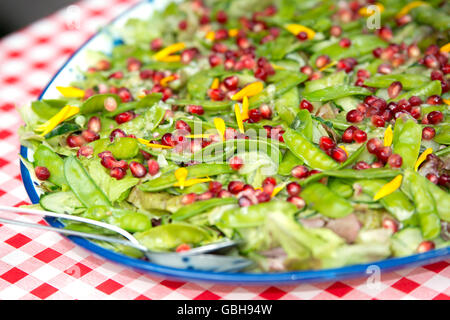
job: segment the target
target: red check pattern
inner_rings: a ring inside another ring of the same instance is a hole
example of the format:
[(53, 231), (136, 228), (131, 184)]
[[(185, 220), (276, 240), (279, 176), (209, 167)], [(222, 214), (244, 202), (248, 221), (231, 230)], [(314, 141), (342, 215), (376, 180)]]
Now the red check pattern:
[[(450, 261), (443, 261), (423, 267), (402, 270), (381, 275), (381, 282), (374, 286), (368, 284), (368, 279), (357, 279), (327, 283), (281, 286), (231, 286), (219, 284), (192, 283), (166, 280), (153, 275), (138, 272), (95, 256), (57, 234), (8, 225), (0, 225), (0, 299), (219, 299), (236, 299), (240, 300), (257, 299), (425, 299), (448, 300), (450, 296)], [(34, 99), (64, 62), (86, 39), (114, 17), (138, 1), (136, 0), (90, 0), (77, 3), (80, 15), (78, 21), (73, 20), (64, 9), (19, 31), (0, 40), (0, 204), (18, 206), (29, 201), (21, 181), (18, 158), (19, 146), (17, 131), (22, 122), (15, 108)], [(23, 215), (10, 215), (7, 217), (24, 221), (45, 223), (42, 219)]]

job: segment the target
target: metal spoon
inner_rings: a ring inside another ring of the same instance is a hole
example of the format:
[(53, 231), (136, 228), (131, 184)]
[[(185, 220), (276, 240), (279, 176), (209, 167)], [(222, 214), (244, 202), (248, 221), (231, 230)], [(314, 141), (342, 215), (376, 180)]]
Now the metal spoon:
[(90, 219), (71, 215), (39, 210), (12, 207), (0, 206), (0, 211), (31, 214), (34, 215), (52, 217), (60, 219), (70, 220), (93, 225), (115, 232), (127, 239), (127, 240), (112, 237), (89, 233), (26, 222), (1, 218), (0, 223), (11, 224), (57, 232), (61, 234), (75, 236), (114, 243), (120, 244), (135, 248), (143, 252), (150, 261), (154, 263), (175, 268), (188, 269), (217, 272), (235, 272), (247, 267), (253, 263), (249, 260), (238, 256), (227, 256), (208, 254), (207, 253), (230, 248), (238, 244), (237, 242), (230, 240), (221, 241), (196, 248), (180, 253), (175, 253), (155, 252), (148, 250), (145, 246), (141, 245), (135, 237), (125, 230), (113, 225)]

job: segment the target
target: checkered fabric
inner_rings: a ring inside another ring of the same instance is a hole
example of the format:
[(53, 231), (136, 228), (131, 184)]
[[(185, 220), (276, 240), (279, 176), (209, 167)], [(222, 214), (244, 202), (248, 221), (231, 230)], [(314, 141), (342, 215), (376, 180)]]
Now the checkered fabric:
[[(166, 280), (153, 275), (138, 272), (95, 256), (74, 244), (58, 234), (8, 225), (0, 225), (0, 299), (240, 299), (244, 300), (253, 299), (450, 299), (450, 260), (444, 261), (423, 267), (406, 269), (381, 275), (381, 283), (372, 283), (371, 278), (313, 284), (282, 286), (230, 286), (219, 284), (178, 282)], [(16, 133), (22, 122), (15, 108), (35, 99), (53, 75), (70, 55), (91, 35), (103, 25), (138, 1), (136, 0), (86, 0), (69, 9), (64, 9), (17, 32), (6, 37), (0, 41), (0, 204), (18, 206), (29, 201), (21, 180), (19, 169), (19, 141)], [(31, 222), (45, 223), (41, 218), (10, 214), (6, 217)]]

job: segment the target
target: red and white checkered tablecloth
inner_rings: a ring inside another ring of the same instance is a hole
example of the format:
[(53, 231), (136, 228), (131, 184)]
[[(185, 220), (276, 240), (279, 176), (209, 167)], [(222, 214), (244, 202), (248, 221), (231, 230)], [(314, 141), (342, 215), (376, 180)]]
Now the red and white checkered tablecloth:
[[(0, 225), (0, 299), (236, 299), (240, 300), (263, 299), (450, 299), (450, 259), (422, 267), (381, 274), (381, 282), (374, 286), (367, 278), (325, 283), (283, 286), (229, 286), (220, 284), (179, 282), (171, 281), (152, 275), (138, 272), (98, 257), (79, 247), (58, 234), (8, 225)], [(22, 122), (15, 108), (35, 99), (53, 75), (71, 54), (91, 35), (113, 18), (138, 1), (136, 0), (85, 0), (70, 9), (64, 9), (0, 40), (0, 204), (16, 206), (30, 202), (20, 178), (18, 154), (19, 146), (17, 131)], [(45, 223), (41, 218), (8, 214), (7, 217), (25, 221)]]

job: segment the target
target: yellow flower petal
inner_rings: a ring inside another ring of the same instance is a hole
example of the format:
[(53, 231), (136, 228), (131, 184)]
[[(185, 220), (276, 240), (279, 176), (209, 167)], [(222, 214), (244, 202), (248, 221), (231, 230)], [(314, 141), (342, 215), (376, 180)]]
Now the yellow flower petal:
[(275, 187), (271, 195), (272, 199), (274, 197), (281, 191), (285, 188), (286, 184), (287, 183), (285, 183), (280, 185), (276, 187)]
[(236, 119), (238, 126), (240, 132), (243, 133), (245, 132), (243, 124), (242, 116), (240, 108), (238, 104), (235, 104), (234, 107)]
[(177, 79), (177, 77), (173, 75), (169, 75), (171, 76), (164, 77), (164, 78), (160, 80), (160, 84), (163, 86), (167, 86), (168, 83), (172, 81)]
[(218, 89), (220, 84), (220, 80), (217, 78), (215, 78), (212, 83), (210, 88), (213, 89)]
[(214, 124), (222, 139), (224, 139), (226, 127), (224, 120), (221, 118), (217, 117), (213, 119)]
[(419, 157), (415, 164), (415, 171), (417, 171), (420, 165), (426, 160), (427, 156), (433, 152), (433, 149), (431, 148), (427, 148)]
[(288, 24), (284, 26), (286, 30), (287, 30), (292, 33), (292, 34), (297, 35), (301, 32), (305, 32), (308, 36), (308, 39), (313, 39), (315, 35), (315, 31), (305, 26), (298, 24)]
[(339, 146), (339, 148), (343, 149), (341, 150), (344, 150), (345, 154), (346, 152), (346, 154), (348, 158), (349, 154), (347, 150), (344, 146)]
[(448, 105), (450, 105), (450, 99), (443, 99), (443, 102), (447, 104)]
[(238, 29), (230, 29), (228, 32), (229, 37), (236, 37), (238, 35), (239, 31)]
[(262, 82), (257, 81), (250, 84), (246, 86), (232, 96), (232, 100), (240, 100), (244, 98), (242, 97), (248, 96), (246, 97), (251, 97), (258, 94), (259, 93), (264, 89), (264, 86)]
[(85, 91), (81, 89), (74, 87), (63, 87), (57, 86), (56, 88), (64, 97), (69, 98), (83, 98), (85, 95)]
[(184, 188), (186, 179), (188, 174), (188, 170), (186, 168), (182, 167), (182, 168), (177, 169), (174, 174), (175, 176), (178, 181), (179, 182), (175, 184), (183, 189)]
[(442, 52), (448, 52), (446, 53), (450, 52), (450, 43), (447, 43), (447, 44), (441, 47), (440, 50)]
[(41, 125), (36, 128), (36, 131), (41, 132), (40, 136), (44, 136), (50, 132), (58, 125), (69, 118), (75, 115), (80, 111), (79, 107), (67, 105), (63, 108), (54, 116), (45, 123)]
[(244, 96), (242, 104), (242, 120), (245, 120), (249, 118), (249, 104), (248, 97), (246, 96)]
[(413, 1), (404, 6), (395, 16), (397, 19), (400, 18), (409, 13), (409, 11), (420, 6), (425, 5), (429, 5), (425, 2), (421, 1)]
[(156, 144), (150, 143), (150, 141), (140, 138), (137, 138), (138, 142), (147, 146), (148, 147), (152, 148), (169, 149), (173, 149), (171, 148), (173, 147), (164, 145), (158, 144)]
[(154, 55), (153, 54), (153, 59), (160, 61), (162, 61), (161, 59), (165, 58), (171, 55), (172, 54), (182, 50), (186, 47), (185, 43), (181, 42), (180, 43), (176, 43), (169, 46), (159, 51)]
[(386, 129), (384, 135), (384, 146), (390, 146), (392, 144), (393, 138), (393, 132), (392, 127), (390, 124)]
[(402, 180), (402, 175), (397, 175), (394, 179), (386, 184), (382, 187), (380, 189), (375, 195), (373, 198), (374, 202), (394, 192), (401, 186)]
[(183, 188), (184, 187), (188, 187), (197, 184), (211, 181), (212, 179), (208, 177), (206, 178), (189, 179), (185, 181), (184, 182), (182, 185), (178, 182), (173, 185), (175, 187), (179, 187)]
[(281, 66), (274, 64), (276, 63), (271, 63), (272, 67), (276, 70), (285, 70), (285, 68)]
[(337, 61), (333, 61), (323, 67), (319, 69), (319, 71), (323, 71), (337, 64)]
[(214, 41), (215, 39), (215, 33), (214, 31), (210, 31), (206, 33), (205, 37), (207, 40)]
[(181, 56), (179, 55), (172, 55), (164, 57), (163, 57), (159, 59), (158, 60), (158, 61), (163, 62), (177, 62), (181, 61)]
[[(361, 7), (358, 12), (361, 16), (368, 17), (374, 14), (375, 12), (373, 10), (369, 10), (368, 7)], [(384, 11), (384, 6), (380, 3), (376, 3), (375, 6), (377, 6), (380, 13)]]

